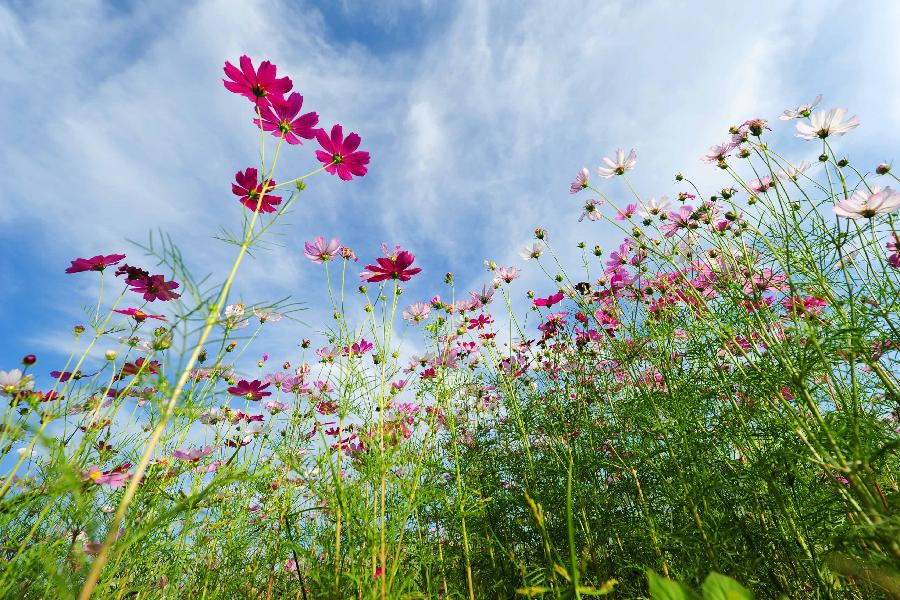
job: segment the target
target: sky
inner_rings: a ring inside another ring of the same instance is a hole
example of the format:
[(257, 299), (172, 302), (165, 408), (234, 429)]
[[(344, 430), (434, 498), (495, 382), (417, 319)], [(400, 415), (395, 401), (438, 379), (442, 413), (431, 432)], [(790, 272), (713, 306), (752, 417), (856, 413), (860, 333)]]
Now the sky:
[[(423, 272), (405, 287), (404, 303), (444, 294), (443, 273), (454, 272), (459, 295), (491, 281), (483, 260), (525, 268), (514, 289), (521, 300), (529, 287), (543, 294), (554, 287), (538, 267), (517, 257), (537, 226), (544, 227), (564, 265), (577, 263), (576, 242), (613, 247), (621, 237), (606, 225), (577, 221), (584, 198), (568, 194), (568, 184), (582, 166), (592, 170), (617, 148), (635, 148), (639, 159), (632, 177), (641, 196), (677, 195), (676, 172), (684, 172), (713, 192), (726, 184), (719, 170), (699, 162), (708, 147), (726, 139), (728, 126), (756, 117), (770, 118), (788, 157), (815, 161), (816, 149), (792, 137), (791, 126), (775, 119), (783, 110), (825, 95), (821, 107), (846, 106), (863, 124), (836, 145), (865, 170), (890, 157), (900, 139), (900, 3), (656, 1), (539, 2), (398, 0), (394, 2), (179, 1), (125, 2), (12, 0), (0, 4), (0, 160), (6, 184), (0, 192), (0, 370), (14, 368), (25, 353), (39, 356), (38, 376), (61, 367), (71, 346), (71, 326), (85, 321), (83, 308), (96, 301), (97, 276), (63, 274), (72, 258), (123, 252), (131, 264), (151, 264), (129, 240), (145, 241), (151, 229), (171, 234), (195, 274), (224, 278), (236, 249), (213, 239), (220, 227), (239, 228), (243, 210), (229, 190), (235, 172), (257, 163), (258, 141), (245, 100), (222, 88), (222, 64), (245, 55), (274, 62), (304, 96), (304, 109), (319, 112), (321, 125), (336, 123), (359, 133), (372, 158), (368, 176), (347, 183), (325, 174), (312, 178), (271, 248), (244, 263), (231, 300), (257, 304), (289, 296), (307, 306), (302, 323), (279, 322), (253, 352), (269, 352), (277, 363), (295, 359), (297, 342), (330, 324), (322, 268), (303, 258), (303, 243), (319, 235), (338, 238), (360, 255), (359, 270), (378, 255), (383, 242), (412, 250)], [(275, 179), (291, 179), (317, 166), (314, 141), (284, 152)], [(620, 180), (602, 184), (613, 198), (629, 198)], [(414, 335), (404, 332), (404, 343), (415, 350)]]

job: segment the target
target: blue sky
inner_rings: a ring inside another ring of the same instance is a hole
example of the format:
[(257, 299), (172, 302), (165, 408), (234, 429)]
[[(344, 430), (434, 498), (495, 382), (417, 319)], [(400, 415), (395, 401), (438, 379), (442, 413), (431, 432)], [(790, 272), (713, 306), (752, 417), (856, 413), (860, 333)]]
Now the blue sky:
[[(140, 264), (140, 252), (124, 240), (144, 240), (151, 228), (170, 232), (197, 274), (225, 273), (234, 249), (212, 240), (220, 224), (237, 228), (242, 211), (229, 190), (234, 172), (256, 162), (257, 143), (245, 101), (222, 89), (222, 63), (244, 54), (273, 61), (305, 97), (304, 109), (319, 111), (323, 125), (338, 122), (361, 135), (372, 160), (369, 176), (348, 184), (324, 175), (313, 179), (279, 240), (282, 245), (245, 263), (233, 299), (254, 303), (290, 295), (311, 307), (303, 316), (312, 326), (329, 320), (321, 269), (302, 257), (303, 242), (319, 235), (339, 237), (366, 261), (378, 256), (381, 241), (413, 250), (424, 273), (407, 287), (408, 302), (442, 293), (443, 272), (455, 272), (461, 293), (490, 281), (482, 261), (522, 265), (517, 255), (537, 225), (546, 228), (559, 253), (574, 259), (577, 240), (612, 248), (619, 238), (600, 223), (576, 223), (583, 198), (568, 195), (568, 182), (583, 165), (592, 169), (617, 147), (637, 148), (638, 164), (633, 178), (644, 196), (676, 195), (675, 172), (684, 171), (713, 191), (724, 183), (718, 170), (698, 161), (709, 146), (725, 139), (728, 126), (759, 115), (773, 120), (788, 157), (812, 160), (817, 149), (791, 138), (791, 127), (774, 119), (783, 110), (824, 94), (823, 107), (847, 106), (863, 123), (837, 145), (865, 169), (891, 157), (900, 139), (899, 3), (782, 2), (693, 2), (388, 2), (75, 2), (0, 3), (0, 127), (4, 141), (0, 153), (6, 184), (0, 193), (1, 369), (14, 368), (23, 354), (38, 354), (41, 375), (61, 366), (73, 324), (85, 321), (81, 307), (94, 300), (96, 277), (62, 273), (72, 258), (123, 251)], [(271, 352), (274, 361), (294, 360), (296, 341), (311, 336), (310, 328), (283, 322), (256, 349)], [(279, 179), (290, 179), (315, 165), (311, 144), (285, 154)], [(550, 290), (550, 284), (534, 265), (527, 265), (518, 289)], [(613, 197), (626, 197), (615, 181), (605, 187)]]

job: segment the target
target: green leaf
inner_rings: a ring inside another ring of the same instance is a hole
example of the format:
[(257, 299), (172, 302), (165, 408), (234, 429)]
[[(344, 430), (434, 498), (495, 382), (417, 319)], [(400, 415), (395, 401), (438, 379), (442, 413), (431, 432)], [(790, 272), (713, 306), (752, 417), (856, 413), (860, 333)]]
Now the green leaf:
[(711, 572), (707, 577), (703, 585), (704, 600), (753, 600), (754, 595), (740, 584), (733, 579), (715, 572)]
[(676, 581), (664, 578), (660, 576), (652, 570), (648, 570), (647, 573), (650, 593), (652, 600), (698, 600), (698, 596), (688, 588)]

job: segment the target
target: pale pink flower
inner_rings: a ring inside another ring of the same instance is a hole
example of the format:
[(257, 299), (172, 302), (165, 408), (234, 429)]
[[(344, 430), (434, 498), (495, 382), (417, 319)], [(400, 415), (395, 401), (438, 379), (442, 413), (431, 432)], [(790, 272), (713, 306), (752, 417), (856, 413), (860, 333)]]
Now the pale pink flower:
[(526, 247), (520, 252), (520, 256), (525, 260), (536, 259), (540, 257), (546, 248), (545, 244), (541, 240), (536, 240)]
[(873, 186), (871, 194), (863, 190), (858, 190), (849, 197), (841, 201), (833, 207), (833, 211), (839, 216), (852, 219), (865, 218), (872, 218), (877, 214), (892, 213), (900, 208), (900, 193), (889, 187), (882, 189)]
[(717, 163), (729, 156), (736, 146), (735, 144), (728, 142), (712, 146), (707, 153), (701, 159), (704, 163), (711, 164)]
[(422, 302), (416, 302), (405, 309), (402, 314), (403, 319), (409, 321), (413, 321), (417, 323), (428, 318), (431, 311), (431, 307), (429, 304)]
[(340, 253), (341, 248), (340, 243), (336, 238), (332, 238), (329, 242), (326, 243), (324, 236), (319, 236), (311, 243), (305, 243), (305, 256), (313, 262), (319, 264), (332, 259)]
[(607, 157), (602, 158), (607, 167), (599, 166), (597, 171), (599, 176), (605, 178), (610, 178), (619, 175), (624, 175), (625, 172), (633, 169), (636, 163), (636, 152), (633, 148), (626, 157), (624, 149), (616, 149), (616, 153), (615, 161)]
[(581, 191), (589, 186), (589, 171), (587, 168), (583, 168), (576, 176), (575, 180), (570, 184), (570, 193), (574, 194)]
[(175, 450), (172, 455), (175, 458), (187, 462), (196, 462), (208, 456), (215, 450), (215, 446), (208, 446), (202, 449)]
[(501, 282), (510, 283), (520, 277), (520, 268), (513, 266), (511, 267), (498, 267), (494, 280), (495, 284), (499, 284)]
[(796, 137), (806, 140), (824, 139), (831, 136), (842, 136), (859, 125), (859, 119), (855, 116), (845, 121), (844, 118), (847, 112), (847, 108), (832, 108), (834, 109), (816, 111), (809, 116), (809, 123), (799, 121), (796, 125), (797, 132)]
[(602, 213), (597, 209), (605, 202), (601, 199), (588, 199), (585, 204), (582, 212), (578, 220), (581, 223), (586, 217), (591, 221), (596, 221), (602, 219)]
[(749, 181), (748, 186), (753, 192), (758, 193), (765, 192), (775, 184), (771, 176), (764, 176), (763, 177)]

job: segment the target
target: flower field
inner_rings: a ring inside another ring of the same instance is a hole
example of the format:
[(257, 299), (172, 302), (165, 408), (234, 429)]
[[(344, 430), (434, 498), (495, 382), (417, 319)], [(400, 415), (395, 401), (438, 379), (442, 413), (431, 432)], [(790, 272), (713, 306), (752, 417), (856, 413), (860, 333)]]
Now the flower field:
[[(861, 122), (844, 108), (823, 106), (821, 99), (723, 129), (723, 141), (673, 179), (668, 197), (638, 192), (642, 165), (636, 150), (616, 149), (575, 173), (562, 208), (575, 221), (604, 221), (618, 229), (622, 240), (610, 249), (592, 241), (556, 248), (551, 233), (538, 228), (514, 265), (485, 260), (483, 287), (464, 290), (451, 273), (434, 273), (404, 243), (352, 249), (326, 234), (305, 242), (305, 266), (328, 283), (326, 297), (296, 299), (326, 307), (328, 322), (312, 323), (295, 349), (264, 347), (259, 332), (296, 323), (296, 305), (289, 299), (234, 300), (243, 265), (264, 255), (270, 239), (327, 176), (351, 186), (378, 166), (364, 135), (324, 121), (277, 65), (243, 56), (224, 65), (223, 92), (246, 110), (243, 127), (260, 148), (236, 169), (222, 209), (242, 215), (242, 230), (219, 237), (215, 249), (233, 259), (230, 271), (199, 278), (166, 236), (128, 252), (73, 259), (59, 270), (95, 286), (97, 296), (71, 333), (76, 349), (59, 365), (28, 353), (19, 364), (1, 365), (0, 490), (0, 598), (409, 598), (704, 598), (710, 600), (758, 598), (860, 599), (900, 597), (900, 239), (897, 232), (900, 192), (890, 164), (862, 165), (843, 155), (840, 144)], [(713, 170), (720, 184), (700, 190), (687, 171)], [(540, 290), (525, 290), (518, 280), (526, 270), (546, 274)], [(434, 292), (410, 299), (403, 286), (426, 279)], [(769, 145), (775, 129), (793, 133), (790, 149)], [(309, 162), (305, 174), (284, 167), (286, 154)], [(618, 179), (631, 195), (608, 191)], [(293, 356), (279, 365), (269, 356)]]

